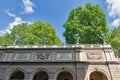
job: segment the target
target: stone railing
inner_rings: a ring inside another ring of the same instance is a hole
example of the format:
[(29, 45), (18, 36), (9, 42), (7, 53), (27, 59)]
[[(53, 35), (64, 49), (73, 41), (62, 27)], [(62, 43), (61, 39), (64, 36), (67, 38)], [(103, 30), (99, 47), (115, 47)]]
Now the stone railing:
[(111, 45), (107, 44), (104, 45), (100, 44), (68, 44), (66, 45), (12, 45), (4, 46), (0, 46), (0, 48), (77, 48), (75, 47), (82, 48), (111, 48)]

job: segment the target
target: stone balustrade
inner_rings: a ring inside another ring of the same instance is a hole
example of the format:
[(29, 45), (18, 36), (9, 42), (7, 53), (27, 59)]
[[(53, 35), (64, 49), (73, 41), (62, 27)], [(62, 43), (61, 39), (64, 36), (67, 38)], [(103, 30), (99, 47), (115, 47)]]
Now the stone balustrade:
[(101, 45), (103, 44), (69, 44), (65, 45), (4, 45), (2, 46), (1, 44), (0, 49), (5, 48), (111, 48), (111, 45), (107, 44)]

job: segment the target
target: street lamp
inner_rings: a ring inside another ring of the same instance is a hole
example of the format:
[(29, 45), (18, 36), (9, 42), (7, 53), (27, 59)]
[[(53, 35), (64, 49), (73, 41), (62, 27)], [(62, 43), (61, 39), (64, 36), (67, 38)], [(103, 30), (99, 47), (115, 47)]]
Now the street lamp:
[(16, 35), (15, 36), (13, 45), (16, 45), (17, 42), (19, 37), (18, 34)]
[(105, 37), (104, 33), (103, 35), (102, 33), (100, 37), (102, 40), (104, 45), (105, 43), (106, 45)]
[(75, 34), (76, 44), (79, 44), (79, 40), (80, 38), (79, 34)]

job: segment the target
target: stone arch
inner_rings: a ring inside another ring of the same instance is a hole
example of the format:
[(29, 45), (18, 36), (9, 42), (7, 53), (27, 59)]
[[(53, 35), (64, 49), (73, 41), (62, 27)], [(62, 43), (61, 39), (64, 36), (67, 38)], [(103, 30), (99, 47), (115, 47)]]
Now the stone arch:
[(22, 71), (18, 70), (17, 70), (13, 72), (12, 71), (10, 78), (9, 76), (9, 80), (11, 80), (16, 79), (14, 80), (18, 79), (21, 80), (25, 79), (25, 75)]
[(96, 68), (92, 70), (91, 70), (88, 76), (88, 80), (110, 80), (110, 78), (108, 74), (108, 73), (101, 69)]
[(11, 68), (13, 69), (7, 69), (9, 70), (5, 73), (7, 74), (6, 77), (7, 80), (10, 80), (11, 77), (18, 72), (19, 74), (19, 71), (22, 75), (23, 74), (25, 80), (25, 71), (23, 69), (19, 68), (13, 68), (15, 69)]
[(61, 68), (63, 69), (58, 70), (54, 78), (56, 80), (74, 80), (75, 78), (72, 71), (66, 68)]
[(43, 68), (44, 69), (39, 68), (41, 69), (37, 69), (32, 72), (31, 76), (31, 80), (48, 80), (49, 78), (49, 74), (47, 70)]

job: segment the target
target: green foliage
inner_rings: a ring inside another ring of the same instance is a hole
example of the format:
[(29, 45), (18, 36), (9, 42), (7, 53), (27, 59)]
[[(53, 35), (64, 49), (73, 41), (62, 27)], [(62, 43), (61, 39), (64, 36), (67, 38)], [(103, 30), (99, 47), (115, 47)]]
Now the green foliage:
[(3, 35), (5, 36), (0, 36), (0, 45), (8, 45), (12, 43), (12, 40), (10, 35), (8, 34)]
[(120, 26), (116, 28), (114, 28), (111, 32), (111, 39), (110, 37), (112, 47), (116, 49), (118, 55), (120, 58)]
[(109, 32), (108, 27), (106, 22), (106, 18), (105, 14), (101, 8), (97, 5), (95, 6), (90, 3), (87, 3), (85, 7), (81, 7), (81, 6), (75, 9), (74, 9), (71, 11), (69, 16), (67, 20), (64, 25), (65, 31), (63, 34), (66, 40), (66, 43), (71, 44), (72, 44), (76, 42), (75, 38), (75, 34), (79, 34), (80, 38), (79, 42), (85, 44), (102, 43), (102, 40), (100, 39), (100, 35), (103, 34), (108, 37), (109, 35), (108, 36)]
[(11, 29), (11, 33), (8, 33), (3, 36), (0, 37), (0, 44), (3, 45), (11, 45), (15, 43), (17, 45), (31, 45), (46, 44), (61, 44), (60, 40), (56, 34), (56, 32), (54, 28), (48, 23), (47, 23), (40, 21), (34, 21), (36, 22), (32, 22), (34, 23), (32, 24), (23, 23), (15, 26), (13, 27), (15, 28)]

